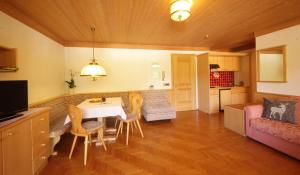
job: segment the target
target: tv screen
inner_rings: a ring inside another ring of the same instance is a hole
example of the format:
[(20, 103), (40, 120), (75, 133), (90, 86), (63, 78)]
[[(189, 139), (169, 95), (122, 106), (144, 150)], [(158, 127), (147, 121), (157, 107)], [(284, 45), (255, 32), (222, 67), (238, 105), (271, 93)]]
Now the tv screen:
[(28, 108), (28, 85), (27, 80), (18, 80), (16, 81), (0, 81), (0, 122), (17, 116), (16, 113), (27, 110)]

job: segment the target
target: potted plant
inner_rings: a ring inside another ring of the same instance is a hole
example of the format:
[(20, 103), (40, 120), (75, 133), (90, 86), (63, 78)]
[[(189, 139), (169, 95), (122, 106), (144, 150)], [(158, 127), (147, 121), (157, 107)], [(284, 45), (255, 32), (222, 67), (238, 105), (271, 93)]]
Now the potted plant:
[(75, 73), (73, 73), (72, 69), (70, 72), (70, 77), (71, 77), (70, 81), (64, 81), (67, 83), (69, 90), (69, 94), (74, 94), (74, 90), (76, 87), (74, 79)]

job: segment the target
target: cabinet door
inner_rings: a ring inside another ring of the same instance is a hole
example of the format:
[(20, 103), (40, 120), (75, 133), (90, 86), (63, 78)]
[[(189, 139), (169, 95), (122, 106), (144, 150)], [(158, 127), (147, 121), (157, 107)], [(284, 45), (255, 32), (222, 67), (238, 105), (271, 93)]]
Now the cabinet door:
[(31, 132), (31, 125), (30, 121), (26, 121), (6, 130), (2, 132), (2, 139), (3, 161), (3, 174), (8, 175), (31, 175), (32, 173), (32, 155)]
[(225, 64), (225, 60), (224, 57), (220, 56), (217, 57), (217, 58), (219, 66), (220, 66), (219, 70), (221, 71), (225, 71), (224, 70), (225, 66), (224, 68)]
[(214, 56), (210, 56), (209, 59), (209, 64), (218, 64), (218, 58)]
[(229, 105), (233, 104), (232, 103), (231, 94), (232, 96), (231, 91), (232, 90), (221, 90), (220, 93), (220, 103), (221, 101), (220, 108), (222, 110), (224, 110), (224, 106)]
[(232, 57), (232, 71), (239, 71), (240, 69), (240, 58), (238, 57)]
[(239, 93), (235, 93), (231, 95), (232, 103), (233, 104), (241, 104), (240, 101), (240, 94)]
[(232, 71), (233, 69), (232, 65), (233, 63), (233, 57), (224, 57), (224, 71)]
[(243, 104), (247, 103), (248, 95), (248, 93), (235, 93), (231, 95), (232, 99), (232, 104)]
[(210, 95), (210, 111), (209, 109), (210, 113), (215, 113), (219, 112), (219, 95)]

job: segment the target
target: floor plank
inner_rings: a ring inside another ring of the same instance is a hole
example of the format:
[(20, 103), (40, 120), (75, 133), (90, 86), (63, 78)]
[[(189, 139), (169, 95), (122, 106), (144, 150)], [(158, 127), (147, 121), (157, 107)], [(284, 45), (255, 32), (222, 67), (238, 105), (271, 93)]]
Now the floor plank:
[(208, 115), (197, 111), (187, 111), (185, 112), (178, 112), (176, 120), (154, 122), (148, 123), (142, 122), (142, 126), (145, 136), (143, 140), (136, 129), (130, 136), (129, 141), (129, 146), (125, 146), (125, 131), (121, 136), (116, 143), (107, 145), (109, 151), (105, 152), (102, 147), (90, 146), (88, 152), (88, 159), (87, 166), (83, 166), (83, 140), (80, 140), (76, 146), (71, 161), (68, 157), (73, 137), (67, 133), (56, 147), (59, 153), (58, 156), (50, 158), (48, 164), (41, 174), (44, 175), (53, 175), (57, 174), (62, 175), (115, 175), (119, 174), (130, 175), (148, 175), (152, 174), (163, 175), (180, 175), (184, 174), (193, 175), (254, 175), (258, 174), (271, 175), (283, 174), (288, 175), (300, 175), (300, 161), (290, 157), (271, 148), (248, 138), (239, 135), (223, 127), (223, 114)]

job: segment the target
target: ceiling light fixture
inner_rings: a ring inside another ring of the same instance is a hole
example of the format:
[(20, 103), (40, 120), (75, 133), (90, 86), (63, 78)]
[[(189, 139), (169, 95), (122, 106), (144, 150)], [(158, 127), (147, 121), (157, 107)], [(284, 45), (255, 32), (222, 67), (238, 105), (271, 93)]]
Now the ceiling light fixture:
[(99, 76), (105, 76), (107, 75), (105, 70), (102, 66), (97, 63), (94, 55), (95, 35), (95, 27), (92, 27), (91, 29), (93, 36), (93, 56), (92, 60), (89, 64), (85, 66), (81, 69), (81, 73), (80, 76), (91, 76), (93, 79), (94, 82)]
[(192, 0), (175, 0), (171, 3), (170, 7), (170, 11), (171, 19), (177, 22), (180, 22), (185, 20), (190, 16), (191, 12)]

